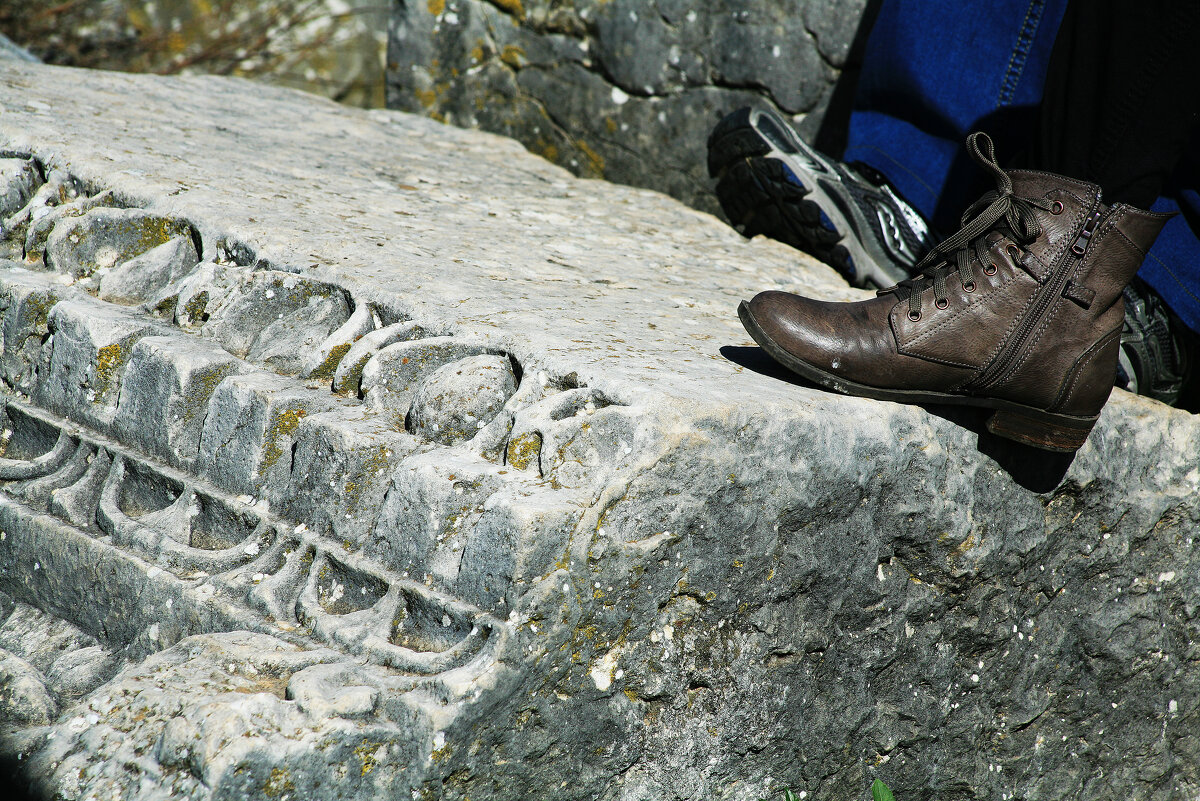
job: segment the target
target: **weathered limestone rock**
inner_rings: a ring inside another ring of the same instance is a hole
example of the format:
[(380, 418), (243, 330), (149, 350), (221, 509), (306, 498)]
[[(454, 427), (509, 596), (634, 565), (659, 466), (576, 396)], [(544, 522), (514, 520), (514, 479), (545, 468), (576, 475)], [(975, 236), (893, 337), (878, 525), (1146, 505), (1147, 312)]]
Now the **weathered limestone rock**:
[(862, 16), (865, 1), (793, 0), (722, 0), (700, 4), (678, 0), (514, 0), (399, 0), (393, 4), (388, 53), (388, 106), (514, 137), (531, 150), (579, 174), (665, 191), (695, 207), (716, 210), (702, 161), (706, 139), (713, 125), (725, 114), (750, 103), (774, 107), (814, 132)]
[(453, 445), (470, 440), (498, 414), (516, 389), (516, 380), (509, 359), (499, 356), (480, 355), (449, 363), (431, 372), (419, 387), (413, 399), (408, 416), (408, 427), (419, 437), (446, 445)]
[(128, 260), (167, 243), (178, 237), (186, 237), (189, 233), (186, 224), (135, 209), (95, 208), (77, 217), (56, 225), (46, 241), (45, 261), (46, 266), (76, 278), (88, 277), (100, 270), (109, 270)]
[(29, 159), (15, 158), (0, 158), (0, 184), (4, 187), (0, 196), (0, 218), (7, 218), (27, 205), (36, 189), (43, 183), (42, 178), (35, 163)]
[[(164, 78), (11, 65), (0, 82), (0, 148), (34, 164), (46, 182), (5, 223), (0, 279), (0, 755), (19, 767), (18, 782), (64, 798), (189, 799), (759, 799), (786, 785), (813, 798), (862, 798), (872, 776), (886, 779), (900, 798), (1175, 799), (1200, 793), (1200, 554), (1200, 425), (1194, 416), (1117, 391), (1088, 442), (1073, 458), (1055, 458), (992, 437), (976, 414), (839, 397), (782, 378), (739, 329), (736, 300), (772, 285), (839, 299), (858, 296), (830, 270), (771, 242), (747, 242), (718, 221), (653, 192), (576, 179), (506, 140), (395, 112), (363, 112), (237, 80)], [(196, 248), (169, 256), (81, 221), (109, 209), (114, 219), (154, 219)], [(108, 274), (60, 268), (60, 229), (80, 235), (74, 253), (114, 249)]]

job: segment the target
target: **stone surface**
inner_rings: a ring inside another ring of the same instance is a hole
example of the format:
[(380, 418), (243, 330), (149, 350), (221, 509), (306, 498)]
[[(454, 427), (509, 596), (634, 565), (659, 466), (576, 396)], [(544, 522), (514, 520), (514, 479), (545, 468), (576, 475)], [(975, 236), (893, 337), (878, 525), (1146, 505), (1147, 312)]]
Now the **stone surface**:
[(0, 59), (33, 62), (37, 62), (40, 60), (26, 50), (13, 42), (6, 36), (0, 33)]
[[(1176, 799), (1199, 793), (1200, 603), (1200, 426), (1194, 416), (1116, 391), (1084, 448), (1063, 459), (990, 437), (977, 413), (843, 398), (782, 379), (739, 329), (735, 302), (765, 287), (791, 288), (833, 299), (860, 296), (828, 269), (771, 242), (746, 242), (717, 220), (653, 192), (574, 178), (510, 141), (395, 112), (363, 112), (237, 80), (161, 78), (16, 65), (0, 79), (0, 147), (35, 163), (46, 181), (4, 225), (9, 259), (0, 263), (0, 673), (1, 754), (20, 768), (19, 781), (64, 798), (187, 799), (760, 799), (786, 785), (813, 798), (861, 798), (877, 776), (904, 798)], [(181, 227), (196, 246), (193, 264), (147, 269), (136, 293), (105, 299), (104, 280), (48, 255), (61, 229), (80, 234), (79, 254), (113, 242), (115, 265), (129, 265), (140, 244), (79, 222), (105, 208)], [(426, 421), (468, 419), (485, 423), (470, 439), (442, 438)]]
[(95, 208), (79, 216), (55, 225), (46, 242), (45, 263), (57, 272), (67, 274), (75, 278), (88, 277), (101, 270), (109, 270), (177, 238), (191, 235), (184, 223), (136, 209)]
[(0, 158), (0, 184), (4, 187), (3, 194), (0, 194), (0, 218), (6, 218), (26, 206), (37, 189), (43, 182), (42, 177), (35, 163), (28, 159), (16, 158)]
[(530, 150), (581, 175), (657, 189), (704, 210), (717, 210), (705, 171), (705, 144), (710, 130), (722, 116), (750, 103), (772, 107), (797, 121), (807, 133), (815, 132), (835, 81), (845, 62), (866, 2), (738, 0), (698, 4), (673, 0), (516, 0), (399, 0), (393, 4), (388, 53), (388, 107), (424, 114), (461, 126), (514, 136)]
[(502, 356), (479, 355), (452, 362), (434, 370), (423, 381), (412, 400), (405, 427), (419, 437), (446, 445), (453, 445), (470, 440), (499, 414), (516, 389), (516, 380), (509, 360)]

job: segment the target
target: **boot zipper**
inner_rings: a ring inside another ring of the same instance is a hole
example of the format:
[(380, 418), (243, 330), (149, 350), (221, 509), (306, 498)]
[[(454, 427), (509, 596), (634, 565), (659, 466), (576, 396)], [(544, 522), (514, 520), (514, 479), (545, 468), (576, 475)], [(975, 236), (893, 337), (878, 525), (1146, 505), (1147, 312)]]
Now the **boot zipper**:
[[(1052, 280), (1041, 288), (1032, 313), (1026, 317), (1026, 321), (997, 359), (981, 376), (971, 383), (973, 389), (982, 390), (996, 383), (1002, 378), (1007, 378), (1008, 369), (1017, 355), (1021, 353), (1029, 336), (1038, 325), (1054, 300), (1061, 295), (1063, 287), (1067, 281), (1069, 272), (1061, 262)], [(1100, 223), (1101, 213), (1095, 209), (1086, 221), (1077, 238), (1070, 248), (1070, 252), (1077, 258), (1082, 259), (1086, 253), (1088, 243)]]
[(1094, 211), (1085, 224), (1079, 235), (1071, 248), (1072, 253), (1081, 258), (1084, 256), (1088, 242), (1098, 226), (1100, 219), (1100, 215), (1099, 211)]

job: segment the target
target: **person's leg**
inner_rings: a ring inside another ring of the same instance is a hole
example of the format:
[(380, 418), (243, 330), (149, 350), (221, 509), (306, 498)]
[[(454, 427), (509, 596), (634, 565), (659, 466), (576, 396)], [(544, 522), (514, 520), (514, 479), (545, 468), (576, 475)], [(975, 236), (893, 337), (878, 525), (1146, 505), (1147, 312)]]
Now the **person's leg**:
[(918, 0), (886, 0), (868, 40), (850, 121), (845, 160), (863, 162), (885, 174), (891, 183), (941, 231), (956, 229), (960, 210), (986, 188), (963, 156), (962, 141), (973, 130), (985, 130), (996, 142), (998, 151), (1011, 155), (1028, 150), (1052, 46), (1067, 0), (1006, 0), (984, 3)]
[(1070, 4), (1059, 29), (1045, 79), (1037, 139), (1030, 166), (1100, 184), (1107, 203), (1123, 202), (1148, 209), (1160, 196), (1193, 137), (1200, 114), (1200, 3), (1159, 0), (1089, 0)]
[[(881, 292), (876, 299), (857, 303), (826, 303), (783, 292), (763, 292), (738, 310), (746, 329), (771, 356), (796, 373), (836, 391), (904, 402), (944, 402), (995, 408), (988, 425), (994, 433), (1043, 448), (1072, 451), (1082, 444), (1108, 396), (1122, 346), (1123, 294), (1167, 218), (1104, 197), (1102, 187), (1078, 180), (1081, 162), (1099, 166), (1112, 159), (1143, 115), (1161, 109), (1134, 107), (1103, 107), (1096, 118), (1079, 121), (1093, 128), (1093, 138), (1066, 139), (1062, 153), (1079, 159), (1067, 175), (1041, 171), (1006, 171), (996, 160), (991, 141), (980, 134), (968, 138), (969, 155), (995, 180), (995, 189), (969, 208), (962, 229), (943, 241), (917, 265), (918, 276)], [(1147, 192), (1147, 158), (1133, 160), (1114, 196), (1138, 188)], [(937, 202), (962, 183), (949, 167)], [(1099, 70), (1067, 82), (1082, 84), (1111, 78)], [(1093, 96), (1100, 103), (1114, 100), (1115, 90), (1099, 86)], [(1063, 46), (1084, 47), (1067, 28)], [(1160, 72), (1147, 69), (1142, 80), (1163, 80)], [(890, 154), (898, 167), (911, 153)], [(1042, 156), (1036, 146), (1027, 148), (1026, 159)], [(1105, 42), (1086, 42), (1102, 54)], [(1149, 154), (1164, 160), (1179, 157), (1175, 154)], [(1039, 130), (1027, 121), (1026, 133)]]
[(958, 210), (985, 188), (961, 155), (961, 140), (981, 123), (1007, 153), (1028, 149), (1053, 35), (1067, 0), (1001, 0), (975, 5), (949, 0), (887, 0), (881, 5), (868, 39), (849, 120), (830, 120), (818, 138), (831, 144), (839, 139), (828, 132), (848, 128), (849, 146), (843, 160), (818, 151), (793, 132), (785, 118), (765, 109), (743, 109), (720, 122), (709, 141), (709, 171), (718, 181), (716, 193), (729, 220), (747, 236), (762, 234), (792, 245), (835, 267), (854, 285), (884, 287), (903, 279), (935, 239), (927, 222), (939, 208), (950, 211), (937, 220), (945, 231), (956, 227)]
[[(1197, 186), (1186, 154), (1195, 152), (1200, 102), (1200, 4), (1167, 0), (1092, 0), (1070, 4), (1059, 30), (1047, 70), (1037, 138), (1028, 165), (1100, 184), (1106, 202), (1167, 211), (1196, 209), (1197, 194), (1180, 186)], [(1193, 213), (1172, 220), (1163, 231), (1135, 281), (1126, 292), (1127, 317), (1121, 365), (1123, 386), (1174, 403), (1190, 366), (1182, 324), (1200, 331), (1200, 243), (1188, 223), (1200, 219)]]

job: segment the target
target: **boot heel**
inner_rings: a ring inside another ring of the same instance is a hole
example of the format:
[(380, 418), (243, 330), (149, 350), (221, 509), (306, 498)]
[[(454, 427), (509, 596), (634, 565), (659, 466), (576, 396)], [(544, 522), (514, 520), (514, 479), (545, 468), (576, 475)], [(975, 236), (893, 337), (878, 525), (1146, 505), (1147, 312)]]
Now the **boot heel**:
[(1098, 417), (1082, 418), (1046, 413), (1037, 416), (1006, 410), (997, 410), (987, 422), (987, 428), (993, 434), (1042, 449), (1071, 453), (1079, 449), (1085, 442)]

